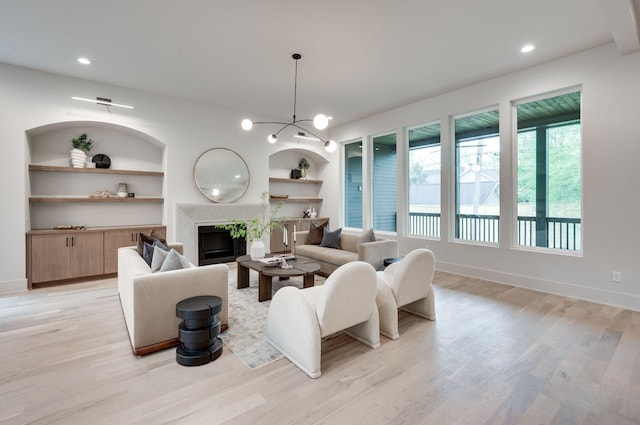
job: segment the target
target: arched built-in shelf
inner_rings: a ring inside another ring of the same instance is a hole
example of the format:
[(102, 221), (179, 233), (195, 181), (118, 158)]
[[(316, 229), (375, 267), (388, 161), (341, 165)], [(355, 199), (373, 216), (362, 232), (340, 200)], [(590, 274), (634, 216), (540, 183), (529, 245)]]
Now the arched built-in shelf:
[[(72, 121), (45, 125), (26, 131), (27, 139), (28, 193), (27, 270), (29, 288), (113, 275), (117, 272), (117, 251), (119, 247), (136, 245), (139, 233), (149, 234), (153, 230), (161, 237), (166, 237), (166, 227), (162, 225), (164, 204), (164, 144), (137, 130), (110, 123), (86, 121)], [(89, 161), (87, 169), (69, 167), (71, 140), (86, 132), (95, 142), (88, 156), (103, 153), (111, 158), (111, 168), (89, 168), (95, 165)], [(121, 183), (127, 184), (129, 192), (136, 192), (134, 197), (100, 197), (105, 192), (116, 193)]]
[[(164, 208), (164, 144), (146, 134), (131, 128), (111, 123), (88, 121), (70, 121), (44, 125), (26, 131), (27, 137), (29, 224), (30, 229), (45, 229), (61, 225), (82, 225), (92, 227), (162, 224)], [(85, 132), (94, 142), (92, 148), (88, 153), (88, 162), (85, 168), (70, 167), (71, 140)], [(128, 191), (136, 194), (130, 198), (104, 198), (98, 196), (105, 191), (115, 194), (121, 182), (127, 184)], [(107, 154), (111, 160), (111, 168), (96, 168), (89, 158), (96, 154)]]
[[(328, 163), (327, 159), (313, 151), (297, 148), (292, 149), (285, 149), (270, 155), (269, 169), (270, 173), (269, 182), (269, 192), (272, 196), (271, 203), (282, 201), (285, 204), (307, 204), (319, 214), (323, 200), (319, 195), (321, 191), (323, 180), (316, 178), (322, 175), (324, 168)], [(307, 178), (295, 179), (290, 178), (291, 170), (297, 168), (300, 157), (305, 157), (310, 162), (311, 166), (307, 172)], [(297, 206), (282, 207), (286, 215), (295, 216), (302, 215), (302, 210), (298, 210)]]

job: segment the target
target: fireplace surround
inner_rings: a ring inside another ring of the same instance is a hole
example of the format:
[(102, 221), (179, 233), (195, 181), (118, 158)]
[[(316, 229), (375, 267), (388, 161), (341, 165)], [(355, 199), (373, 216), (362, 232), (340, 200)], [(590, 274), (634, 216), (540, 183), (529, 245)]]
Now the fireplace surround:
[[(200, 264), (198, 251), (199, 233), (199, 227), (205, 227), (214, 226), (218, 224), (229, 224), (233, 219), (245, 220), (249, 220), (261, 214), (261, 205), (248, 203), (234, 203), (232, 204), (176, 204), (176, 241), (182, 242), (184, 247), (184, 254), (193, 264)], [(246, 254), (246, 242), (242, 242), (244, 245)], [(268, 247), (268, 241), (265, 241)]]

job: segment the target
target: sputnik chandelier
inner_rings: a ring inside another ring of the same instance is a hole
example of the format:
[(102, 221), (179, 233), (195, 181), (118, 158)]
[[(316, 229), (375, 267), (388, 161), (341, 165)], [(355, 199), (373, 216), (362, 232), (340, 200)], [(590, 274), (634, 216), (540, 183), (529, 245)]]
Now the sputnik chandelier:
[(332, 140), (325, 140), (308, 130), (300, 126), (298, 123), (305, 122), (313, 122), (314, 127), (319, 130), (323, 130), (327, 128), (329, 119), (325, 114), (318, 114), (312, 119), (306, 119), (296, 120), (296, 113), (297, 87), (297, 74), (298, 60), (302, 57), (300, 53), (295, 53), (291, 56), (295, 61), (294, 95), (293, 106), (293, 120), (287, 123), (274, 121), (272, 122), (254, 122), (248, 118), (244, 119), (241, 123), (242, 128), (247, 131), (251, 130), (254, 124), (275, 124), (283, 126), (276, 132), (270, 134), (267, 138), (269, 143), (276, 143), (279, 134), (288, 127), (293, 127), (299, 130), (293, 137), (324, 142), (325, 149), (329, 152), (334, 152), (337, 148), (336, 142)]

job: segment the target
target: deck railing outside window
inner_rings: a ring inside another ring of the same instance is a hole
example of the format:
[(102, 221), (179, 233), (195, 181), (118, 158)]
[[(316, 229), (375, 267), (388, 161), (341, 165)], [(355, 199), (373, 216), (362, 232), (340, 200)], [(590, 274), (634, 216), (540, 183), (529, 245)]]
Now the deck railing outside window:
[[(581, 250), (581, 220), (577, 218), (565, 218), (547, 217), (545, 221), (547, 226), (547, 247), (556, 249)], [(497, 243), (499, 239), (499, 216), (491, 215), (477, 215), (465, 214), (457, 216), (460, 234), (458, 237), (462, 239)], [(409, 234), (427, 236), (436, 238), (440, 237), (440, 213), (431, 213), (409, 212)], [(517, 218), (518, 234), (518, 245), (525, 246), (536, 246), (536, 218), (520, 216)]]

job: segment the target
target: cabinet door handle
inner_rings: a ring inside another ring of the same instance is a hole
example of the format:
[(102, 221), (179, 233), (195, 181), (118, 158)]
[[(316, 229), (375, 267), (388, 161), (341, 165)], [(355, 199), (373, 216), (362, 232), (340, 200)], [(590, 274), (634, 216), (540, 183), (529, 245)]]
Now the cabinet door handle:
[(75, 244), (74, 237), (71, 237), (71, 246), (74, 246)]
[(69, 237), (66, 237), (66, 247), (69, 247)]
[(134, 241), (134, 233), (131, 233), (131, 241)]

